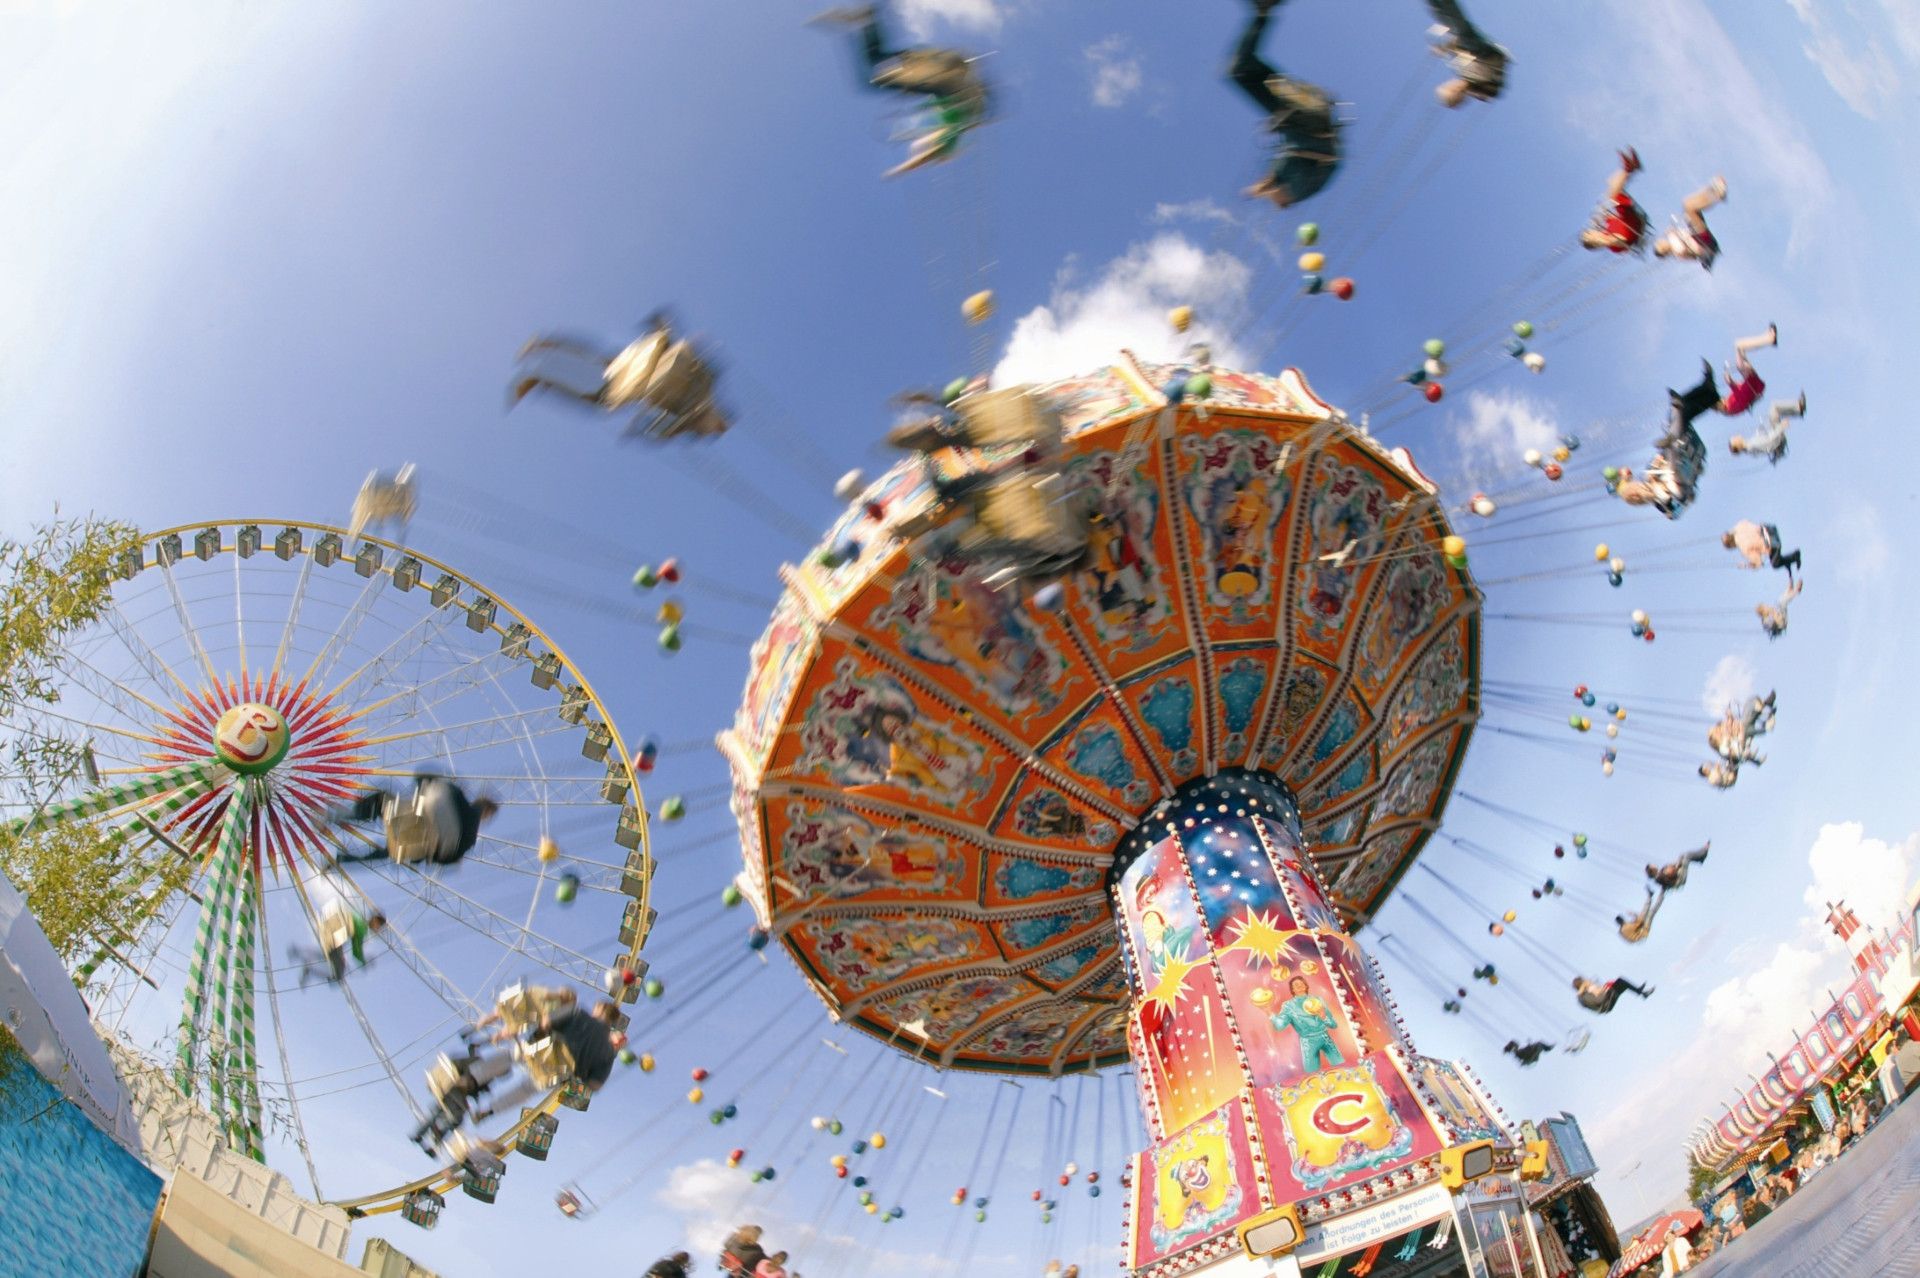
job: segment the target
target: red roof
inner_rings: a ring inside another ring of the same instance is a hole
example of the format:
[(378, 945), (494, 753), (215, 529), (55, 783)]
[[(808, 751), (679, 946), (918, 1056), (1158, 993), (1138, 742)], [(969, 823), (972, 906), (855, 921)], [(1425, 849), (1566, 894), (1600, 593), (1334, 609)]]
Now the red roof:
[(1670, 1236), (1676, 1233), (1689, 1234), (1705, 1225), (1704, 1217), (1700, 1211), (1690, 1208), (1682, 1211), (1668, 1214), (1656, 1220), (1627, 1246), (1619, 1259), (1609, 1270), (1609, 1278), (1618, 1278), (1657, 1258)]

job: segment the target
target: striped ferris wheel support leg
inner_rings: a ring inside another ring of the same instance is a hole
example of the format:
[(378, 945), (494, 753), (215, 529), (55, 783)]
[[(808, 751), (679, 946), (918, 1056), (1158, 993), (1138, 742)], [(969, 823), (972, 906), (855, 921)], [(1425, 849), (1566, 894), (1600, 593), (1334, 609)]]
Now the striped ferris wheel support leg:
[[(129, 930), (135, 932), (144, 927), (177, 891), (187, 883), (198, 866), (194, 861), (183, 859), (179, 865), (170, 867), (155, 890), (143, 900), (130, 923)], [(224, 768), (216, 768), (142, 810), (151, 817), (176, 812), (209, 790), (227, 775)], [(74, 972), (74, 980), (77, 987), (84, 989), (94, 972), (112, 954), (108, 948), (98, 950)]]
[[(207, 963), (210, 955), (218, 962), (230, 928), (233, 888), (248, 823), (249, 797), (245, 788), (236, 786), (231, 794), (215, 850), (208, 893), (202, 907), (189, 967), (181, 1020), (176, 1082), (183, 1094), (192, 1097), (195, 1091), (195, 1067), (199, 1030), (205, 1015)], [(218, 1072), (213, 1071), (208, 1082), (218, 1111), (220, 1102)], [(218, 935), (220, 950), (214, 949)]]
[(223, 769), (216, 759), (209, 758), (139, 777), (124, 783), (47, 805), (35, 813), (8, 823), (6, 829), (8, 833), (19, 834), (74, 818), (102, 815), (129, 803), (145, 798), (155, 798), (186, 785), (205, 780)]
[(229, 1056), (229, 1071), (239, 1107), (235, 1125), (244, 1139), (237, 1144), (255, 1161), (264, 1162), (264, 1139), (258, 1077), (254, 1015), (254, 970), (259, 902), (257, 877), (250, 859), (243, 858), (239, 868), (241, 904), (237, 920), (238, 934), (233, 940), (235, 982), (231, 989), (232, 1050)]

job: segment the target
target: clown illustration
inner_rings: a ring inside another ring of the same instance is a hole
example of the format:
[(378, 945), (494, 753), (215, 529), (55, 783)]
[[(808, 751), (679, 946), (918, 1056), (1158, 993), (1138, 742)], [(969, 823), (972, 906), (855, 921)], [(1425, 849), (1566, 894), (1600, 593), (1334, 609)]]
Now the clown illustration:
[(1312, 1073), (1326, 1067), (1343, 1064), (1345, 1060), (1331, 1037), (1337, 1023), (1322, 999), (1312, 994), (1306, 977), (1295, 975), (1288, 983), (1290, 997), (1269, 1020), (1276, 1031), (1293, 1029), (1299, 1040), (1302, 1073)]

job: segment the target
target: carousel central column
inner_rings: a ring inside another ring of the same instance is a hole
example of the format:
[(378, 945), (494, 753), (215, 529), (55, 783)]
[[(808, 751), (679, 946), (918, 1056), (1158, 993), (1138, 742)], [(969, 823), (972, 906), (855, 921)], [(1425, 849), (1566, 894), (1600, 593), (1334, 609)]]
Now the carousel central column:
[[(1286, 787), (1269, 773), (1236, 770), (1190, 783), (1140, 823), (1117, 849), (1110, 880), (1132, 997), (1129, 1034), (1141, 1109), (1155, 1144), (1134, 1159), (1127, 1262), (1134, 1271), (1177, 1275), (1300, 1239), (1300, 1222), (1394, 1198), (1440, 1178), (1438, 1154), (1451, 1142), (1414, 1095), (1415, 1058), (1374, 966), (1349, 936), (1304, 854), (1297, 807)], [(1251, 1222), (1258, 1231), (1243, 1246), (1239, 1235)]]

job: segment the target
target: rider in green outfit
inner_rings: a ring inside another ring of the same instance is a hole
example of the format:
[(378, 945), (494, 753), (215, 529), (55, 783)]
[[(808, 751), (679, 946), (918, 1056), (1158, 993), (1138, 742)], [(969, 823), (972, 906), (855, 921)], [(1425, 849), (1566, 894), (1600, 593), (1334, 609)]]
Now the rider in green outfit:
[(830, 9), (813, 20), (818, 23), (847, 27), (857, 30), (864, 83), (870, 87), (920, 97), (926, 106), (907, 159), (888, 173), (894, 176), (951, 158), (965, 134), (985, 121), (988, 107), (988, 90), (974, 68), (973, 59), (956, 50), (932, 47), (893, 48), (888, 41), (877, 4), (861, 4)]
[(1328, 1066), (1344, 1064), (1344, 1058), (1331, 1038), (1336, 1020), (1323, 1002), (1311, 994), (1306, 978), (1295, 976), (1289, 982), (1290, 997), (1270, 1019), (1274, 1030), (1293, 1029), (1299, 1039), (1302, 1071), (1312, 1073)]

